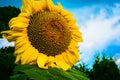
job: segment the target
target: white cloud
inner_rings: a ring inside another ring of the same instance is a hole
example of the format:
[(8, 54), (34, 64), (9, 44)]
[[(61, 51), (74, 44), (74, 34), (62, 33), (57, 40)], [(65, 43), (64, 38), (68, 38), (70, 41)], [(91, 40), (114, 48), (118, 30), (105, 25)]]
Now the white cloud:
[(0, 48), (10, 46), (14, 46), (14, 42), (9, 42), (5, 39), (0, 38)]
[[(84, 54), (81, 54), (81, 60), (85, 61), (83, 62), (88, 62), (92, 60), (96, 53), (97, 52), (103, 52), (105, 49), (106, 48), (111, 44), (120, 45), (120, 13), (119, 15), (120, 11), (119, 12), (120, 8), (120, 4), (116, 4), (116, 7), (108, 7), (108, 6), (105, 8), (101, 7), (103, 6), (99, 7), (96, 5), (91, 7), (87, 7), (74, 10), (71, 11), (73, 12), (75, 16), (73, 17), (77, 18), (77, 22), (80, 27), (81, 27), (80, 30), (82, 32), (84, 41), (83, 43), (80, 43), (80, 51)], [(98, 13), (95, 13), (96, 8), (98, 11)], [(108, 11), (109, 8), (109, 13)]]
[(117, 58), (116, 64), (119, 65), (120, 65), (120, 57), (118, 60)]
[(120, 53), (116, 53), (113, 57), (113, 58), (118, 66), (120, 66)]

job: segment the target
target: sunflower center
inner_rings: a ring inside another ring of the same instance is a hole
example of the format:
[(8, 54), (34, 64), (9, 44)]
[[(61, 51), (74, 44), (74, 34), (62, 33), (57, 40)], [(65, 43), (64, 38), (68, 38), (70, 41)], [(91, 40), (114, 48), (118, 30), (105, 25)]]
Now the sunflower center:
[(33, 15), (30, 20), (28, 28), (27, 28), (29, 41), (30, 41), (32, 46), (36, 48), (39, 52), (45, 54), (49, 56), (54, 56), (62, 53), (63, 52), (67, 49), (71, 39), (71, 33), (68, 26), (67, 22), (64, 17), (59, 14), (60, 13), (54, 12), (50, 12), (47, 11), (43, 12), (39, 12)]

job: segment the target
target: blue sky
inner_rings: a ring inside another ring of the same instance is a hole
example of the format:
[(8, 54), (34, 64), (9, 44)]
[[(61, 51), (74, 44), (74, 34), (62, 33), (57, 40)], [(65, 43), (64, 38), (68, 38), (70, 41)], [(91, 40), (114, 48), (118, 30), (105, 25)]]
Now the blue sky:
[[(77, 25), (80, 26), (80, 30), (83, 34), (83, 36), (84, 42), (79, 44), (80, 48), (79, 48), (82, 54), (81, 55), (81, 62), (85, 62), (84, 63), (89, 65), (89, 67), (93, 64), (95, 56), (98, 55), (100, 55), (101, 56), (103, 52), (106, 56), (110, 57), (111, 55), (116, 62), (120, 67), (120, 0), (53, 0), (56, 5), (58, 3), (56, 2), (61, 2), (61, 3), (66, 10), (70, 11), (74, 16), (72, 17), (76, 18), (77, 22)], [(12, 5), (17, 7), (20, 8), (21, 4), (21, 0), (0, 0), (0, 6), (5, 6)], [(13, 45), (13, 43), (10, 43), (8, 44), (7, 40), (4, 40), (0, 39), (0, 47), (2, 46), (9, 45)]]

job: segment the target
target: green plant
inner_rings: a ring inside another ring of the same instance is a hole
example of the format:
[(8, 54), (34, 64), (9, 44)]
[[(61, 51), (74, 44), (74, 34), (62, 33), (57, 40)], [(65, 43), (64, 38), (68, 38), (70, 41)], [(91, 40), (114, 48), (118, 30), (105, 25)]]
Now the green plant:
[(13, 74), (13, 70), (15, 66), (14, 61), (15, 61), (15, 57), (13, 55), (14, 47), (4, 47), (6, 48), (1, 48), (0, 51), (0, 80), (9, 80), (9, 76)]

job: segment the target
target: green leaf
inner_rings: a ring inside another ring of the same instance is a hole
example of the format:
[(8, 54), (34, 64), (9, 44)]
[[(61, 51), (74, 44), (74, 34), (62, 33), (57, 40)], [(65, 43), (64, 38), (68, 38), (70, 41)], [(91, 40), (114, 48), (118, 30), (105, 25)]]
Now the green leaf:
[(35, 80), (48, 80), (50, 76), (51, 78), (52, 76), (46, 71), (48, 70), (44, 70), (36, 68), (31, 68), (33, 69), (26, 70), (23, 72), (27, 75), (28, 75), (29, 78), (33, 78)]
[(17, 75), (11, 76), (10, 79), (13, 80), (27, 80), (28, 77), (24, 74), (19, 74)]
[(89, 80), (86, 75), (82, 72), (73, 70), (69, 70), (68, 73), (75, 77), (77, 80)]
[(22, 80), (27, 80), (31, 79), (36, 80), (89, 80), (84, 73), (82, 73), (72, 70), (65, 71), (61, 69), (57, 68), (51, 68), (44, 70), (46, 69), (41, 69), (36, 66), (24, 65), (20, 65), (16, 66), (14, 70), (15, 74), (16, 75), (14, 75), (10, 78), (13, 79), (13, 80), (18, 78), (22, 75), (23, 76), (24, 75), (25, 76), (26, 75), (25, 79)]
[(27, 65), (20, 65), (16, 66), (14, 70), (14, 74), (15, 74), (19, 73), (17, 72), (24, 73), (24, 71), (28, 70), (32, 68), (33, 68), (33, 66)]
[(59, 80), (63, 79), (61, 80), (73, 80), (71, 79), (75, 80), (75, 78), (70, 74), (65, 71), (61, 70), (63, 69), (55, 68), (49, 68), (48, 70), (53, 76), (54, 74), (54, 77), (59, 79)]

